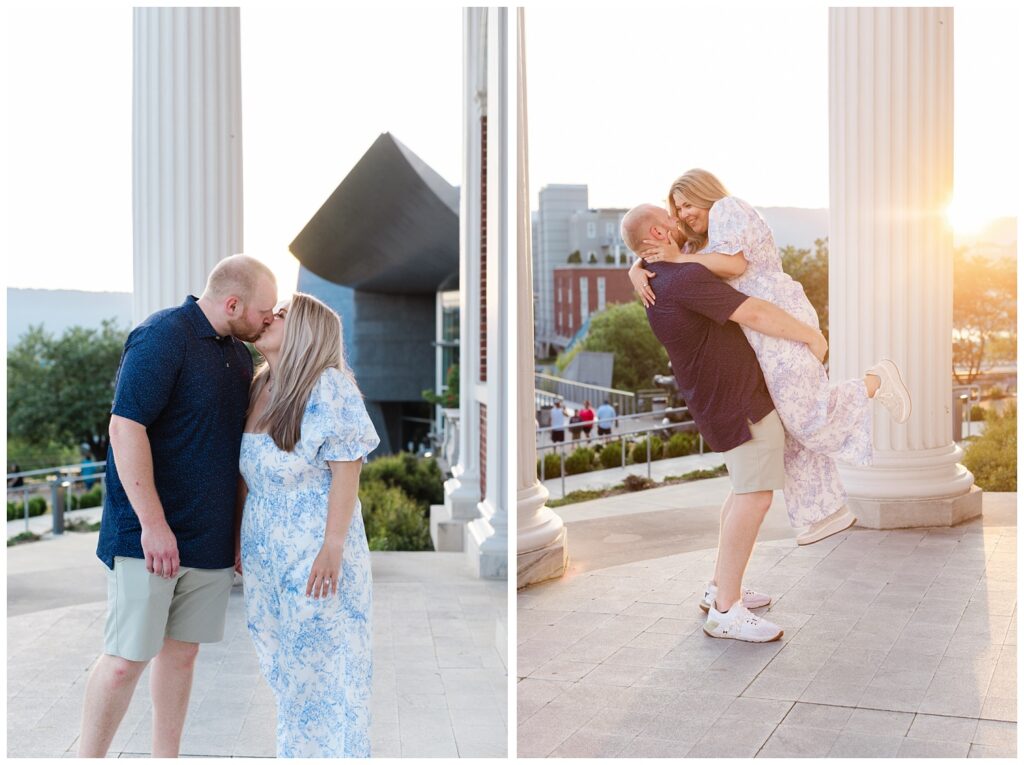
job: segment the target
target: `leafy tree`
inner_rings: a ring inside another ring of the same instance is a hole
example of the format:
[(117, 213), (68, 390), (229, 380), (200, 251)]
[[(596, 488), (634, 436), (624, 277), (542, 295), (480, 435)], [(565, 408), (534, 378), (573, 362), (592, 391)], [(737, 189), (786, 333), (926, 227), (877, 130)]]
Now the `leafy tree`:
[(8, 439), (14, 438), (30, 446), (42, 447), (54, 444), (87, 444), (91, 459), (106, 459), (109, 418), (116, 374), (127, 333), (112, 320), (106, 320), (98, 331), (77, 326), (69, 328), (58, 339), (39, 326), (31, 327), (8, 355)]
[(654, 375), (668, 373), (668, 355), (664, 348), (651, 331), (644, 308), (637, 300), (629, 303), (612, 305), (602, 312), (592, 314), (588, 334), (572, 351), (559, 357), (557, 367), (563, 371), (575, 354), (582, 350), (588, 351), (611, 352), (614, 356), (612, 387), (632, 391), (652, 387)]
[(969, 255), (966, 249), (958, 248), (954, 254), (953, 323), (955, 338), (953, 342), (953, 376), (959, 384), (971, 384), (983, 370), (985, 364), (1001, 356), (1015, 356), (1016, 336), (1016, 265), (1014, 261)]
[(459, 408), (460, 404), (460, 391), (459, 368), (459, 364), (452, 364), (448, 369), (446, 375), (446, 382), (447, 390), (439, 394), (431, 389), (424, 389), (421, 394), (424, 400), (431, 404), (438, 405), (444, 408)]
[(822, 333), (828, 338), (828, 314), (829, 283), (828, 262), (829, 252), (827, 239), (816, 239), (814, 252), (808, 249), (799, 249), (792, 246), (786, 246), (780, 250), (783, 270), (803, 286), (804, 291), (817, 313)]
[(567, 259), (567, 263), (574, 264), (582, 263), (582, 256), (580, 250), (576, 250), (569, 254)]

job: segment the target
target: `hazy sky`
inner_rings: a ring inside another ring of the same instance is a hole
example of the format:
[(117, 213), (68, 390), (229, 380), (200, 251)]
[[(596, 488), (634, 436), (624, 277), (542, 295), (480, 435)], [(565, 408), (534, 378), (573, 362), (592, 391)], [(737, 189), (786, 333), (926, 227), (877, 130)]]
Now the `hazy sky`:
[[(707, 3), (682, 9), (562, 10), (530, 5), (527, 12), (531, 184), (534, 192), (546, 183), (588, 183), (594, 206), (621, 206), (659, 197), (673, 176), (692, 165), (713, 169), (738, 193), (759, 205), (828, 206), (827, 21), (826, 9), (742, 8)], [(242, 12), (242, 51), (245, 250), (272, 264), (285, 291), (293, 288), (298, 265), (286, 247), (380, 132), (390, 131), (453, 184), (461, 182), (461, 11), (457, 8), (426, 10), (404, 7), (396, 24), (396, 10), (244, 6)], [(58, 23), (48, 5), (7, 9), (9, 77), (7, 285), (131, 291), (131, 138), (132, 8), (61, 5)], [(1019, 21), (1008, 12), (965, 7), (956, 8), (956, 179), (958, 196), (994, 215), (1017, 213), (1019, 168), (1018, 63), (1009, 52), (1019, 39)], [(680, 64), (679, 50), (686, 50), (692, 69)]]
[[(828, 10), (824, 7), (787, 8), (773, 4), (739, 8), (732, 4), (704, 3), (669, 9), (638, 11), (625, 4), (618, 10), (602, 8), (583, 13), (540, 6), (528, 10), (527, 41), (530, 135), (530, 177), (534, 207), (538, 189), (549, 183), (588, 183), (591, 206), (628, 207), (643, 200), (660, 201), (674, 177), (693, 166), (714, 171), (733, 192), (760, 206), (828, 207)], [(957, 6), (954, 13), (955, 161), (956, 198), (968, 207), (984, 205), (995, 215), (1015, 214), (1019, 205), (1020, 124), (1018, 119), (1020, 18), (1016, 11)]]
[[(244, 251), (266, 260), (278, 274), (281, 296), (294, 288), (298, 265), (286, 247), (381, 132), (390, 132), (456, 186), (461, 174), (461, 10), (402, 8), (402, 25), (394, 24), (396, 10), (246, 6), (241, 13), (244, 216)], [(19, 33), (10, 39), (10, 60), (20, 62), (10, 90), (15, 109), (10, 118), (10, 231), (7, 264), (7, 286), (128, 291), (132, 289), (131, 172), (132, 8), (60, 8), (61, 24), (53, 24), (53, 11), (45, 7), (13, 9), (8, 17)]]

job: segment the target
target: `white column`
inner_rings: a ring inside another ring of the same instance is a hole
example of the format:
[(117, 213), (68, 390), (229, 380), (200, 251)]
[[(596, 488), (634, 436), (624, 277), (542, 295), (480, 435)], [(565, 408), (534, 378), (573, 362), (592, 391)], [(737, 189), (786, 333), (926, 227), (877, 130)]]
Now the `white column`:
[[(508, 570), (508, 499), (510, 450), (506, 439), (511, 423), (509, 404), (510, 337), (514, 331), (515, 317), (510, 297), (515, 289), (514, 266), (508, 253), (516, 232), (509, 230), (508, 204), (510, 200), (509, 141), (508, 83), (510, 50), (508, 43), (508, 9), (491, 7), (486, 9), (486, 104), (487, 114), (486, 159), (486, 356), (487, 374), (479, 400), (486, 404), (486, 471), (483, 477), (484, 496), (477, 506), (480, 516), (466, 525), (466, 552), (479, 575), (488, 578), (506, 578)], [(479, 422), (474, 412), (462, 422), (472, 425)]]
[(156, 310), (181, 303), (187, 294), (201, 294), (209, 271), (220, 259), (242, 250), (242, 164), (240, 56), (240, 13), (238, 8), (145, 8), (134, 8), (133, 31), (133, 322), (137, 323)]
[(452, 477), (445, 484), (445, 505), (431, 507), (431, 534), (435, 549), (441, 551), (464, 551), (465, 524), (479, 516), (477, 505), (480, 501), (480, 434), (477, 425), (480, 368), (478, 339), (480, 332), (480, 274), (482, 167), (481, 144), (482, 137), (481, 118), (486, 117), (486, 8), (463, 8), (463, 160), (460, 196), (460, 401), (458, 463), (452, 467)]
[[(517, 294), (518, 319), (516, 385), (518, 410), (517, 425), (518, 452), (517, 469), (517, 587), (521, 588), (534, 583), (561, 576), (566, 569), (568, 561), (567, 533), (561, 518), (545, 505), (548, 493), (538, 479), (536, 472), (536, 435), (534, 381), (534, 331), (533, 294), (522, 287)], [(524, 9), (518, 7), (517, 12), (517, 162), (516, 213), (518, 234), (517, 247), (517, 281), (519, 285), (532, 285), (531, 223), (528, 172), (528, 136)]]
[(876, 528), (954, 524), (981, 513), (981, 491), (972, 485), (974, 477), (959, 462), (963, 451), (951, 440), (952, 235), (944, 211), (952, 195), (953, 131), (953, 12), (951, 8), (863, 8), (830, 8), (830, 376), (835, 379), (857, 378), (879, 358), (890, 358), (900, 366), (913, 398), (913, 414), (906, 425), (895, 425), (880, 407), (874, 407), (874, 465), (868, 468), (842, 467), (841, 472), (860, 524)]

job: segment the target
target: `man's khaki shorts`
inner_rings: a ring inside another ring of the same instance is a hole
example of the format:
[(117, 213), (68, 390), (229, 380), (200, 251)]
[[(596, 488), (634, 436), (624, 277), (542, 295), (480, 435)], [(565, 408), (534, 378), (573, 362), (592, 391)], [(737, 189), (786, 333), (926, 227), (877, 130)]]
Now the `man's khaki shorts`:
[(223, 638), (228, 601), (233, 581), (233, 568), (211, 570), (181, 567), (175, 577), (166, 579), (148, 572), (144, 559), (116, 556), (113, 570), (108, 570), (108, 610), (105, 634), (105, 653), (134, 661), (148, 661), (158, 654), (166, 637), (185, 642), (200, 643), (218, 642)]
[(758, 422), (750, 424), (752, 439), (722, 454), (726, 464), (734, 493), (739, 494), (782, 489), (785, 481), (784, 458), (785, 433), (778, 413), (774, 410)]

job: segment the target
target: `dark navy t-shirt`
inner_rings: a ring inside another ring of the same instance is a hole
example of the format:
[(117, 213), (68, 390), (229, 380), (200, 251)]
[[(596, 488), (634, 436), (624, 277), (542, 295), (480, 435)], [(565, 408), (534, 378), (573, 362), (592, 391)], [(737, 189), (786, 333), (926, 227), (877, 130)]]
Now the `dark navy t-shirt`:
[(658, 274), (650, 283), (657, 302), (647, 310), (650, 325), (655, 335), (667, 350), (680, 393), (705, 440), (717, 452), (733, 449), (752, 438), (748, 422), (758, 422), (775, 408), (767, 388), (758, 361), (740, 326), (728, 319), (748, 297), (734, 289), (700, 264), (657, 262), (646, 267)]
[[(192, 295), (182, 305), (154, 313), (131, 332), (125, 344), (117, 376), (112, 413), (146, 426), (152, 453), (155, 484), (167, 521), (176, 538), (182, 566), (207, 569), (228, 568), (234, 565), (234, 524), (240, 447), (253, 371), (252, 357), (243, 343), (229, 336), (219, 336), (203, 313)], [(130, 504), (117, 471), (115, 451), (110, 447), (107, 454), (106, 488), (97, 555), (111, 569), (115, 556), (143, 558), (140, 522)]]

